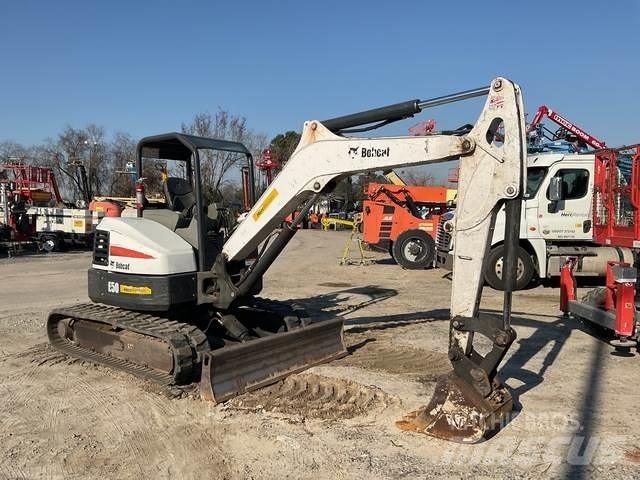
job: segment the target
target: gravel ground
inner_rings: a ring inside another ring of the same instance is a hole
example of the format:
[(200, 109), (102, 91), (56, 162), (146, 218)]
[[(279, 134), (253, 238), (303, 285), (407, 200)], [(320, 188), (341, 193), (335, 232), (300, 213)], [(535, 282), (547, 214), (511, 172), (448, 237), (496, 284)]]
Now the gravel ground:
[[(502, 375), (517, 399), (516, 416), (497, 436), (481, 444), (465, 447), (397, 429), (394, 422), (429, 401), (437, 376), (450, 370), (446, 355), (450, 282), (444, 270), (404, 271), (381, 254), (367, 253), (374, 262), (367, 266), (338, 266), (338, 259), (347, 236), (344, 232), (300, 231), (266, 276), (264, 297), (301, 300), (315, 315), (338, 314), (345, 317), (350, 356), (217, 406), (190, 396), (175, 399), (165, 391), (121, 373), (71, 360), (47, 348), (43, 322), (52, 307), (86, 301), (86, 272), (91, 258), (87, 252), (0, 259), (0, 461), (0, 478), (475, 478), (640, 478), (640, 420), (634, 409), (640, 401), (638, 357), (613, 356), (611, 347), (595, 332), (575, 321), (557, 316), (558, 289), (541, 286), (515, 294), (513, 323), (519, 335), (502, 369)], [(481, 305), (487, 310), (500, 310), (501, 294), (487, 288)]]

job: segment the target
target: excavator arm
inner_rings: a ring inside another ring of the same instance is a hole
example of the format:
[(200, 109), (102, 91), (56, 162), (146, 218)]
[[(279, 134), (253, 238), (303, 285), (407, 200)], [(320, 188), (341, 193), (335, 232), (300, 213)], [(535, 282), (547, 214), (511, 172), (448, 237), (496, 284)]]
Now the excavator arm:
[[(223, 252), (227, 261), (242, 260), (258, 247), (284, 219), (301, 204), (306, 205), (291, 226), (284, 228), (240, 283), (231, 289), (233, 296), (240, 297), (246, 294), (276, 258), (296, 231), (295, 225), (321, 194), (331, 191), (340, 179), (356, 173), (435, 163), (460, 158), (453, 285), (452, 289), (449, 357), (454, 371), (438, 384), (435, 397), (427, 408), (412, 413), (399, 423), (399, 427), (461, 442), (476, 442), (493, 432), (512, 408), (511, 396), (497, 379), (497, 369), (516, 335), (510, 324), (511, 299), (516, 273), (516, 252), (520, 219), (520, 209), (526, 165), (526, 140), (523, 103), (519, 87), (507, 79), (497, 78), (491, 84), (485, 105), (473, 129), (466, 135), (432, 135), (417, 137), (353, 138), (336, 135), (318, 120), (305, 122), (300, 144), (283, 169), (225, 244)], [(496, 216), (504, 203), (507, 215), (504, 313), (498, 318), (478, 314), (483, 282), (483, 266)], [(473, 347), (474, 334), (486, 336), (493, 346), (483, 356)]]
[[(454, 371), (439, 381), (433, 399), (427, 407), (410, 414), (397, 424), (400, 428), (429, 434), (440, 438), (465, 443), (478, 442), (495, 432), (505, 421), (513, 406), (510, 393), (500, 382), (497, 376), (497, 369), (517, 335), (510, 325), (512, 291), (515, 285), (523, 180), (526, 176), (526, 141), (522, 99), (518, 87), (497, 79), (493, 84), (487, 106), (494, 114), (477, 123), (467, 137), (478, 146), (474, 155), (460, 157), (458, 200), (456, 213), (455, 244), (451, 309), (449, 357)], [(482, 295), (484, 263), (497, 212), (505, 203), (506, 221), (505, 240), (504, 299), (502, 317), (491, 316), (478, 312)], [(474, 337), (477, 333), (487, 338), (491, 346), (487, 353), (482, 354), (474, 348)], [(488, 144), (487, 140), (501, 127), (496, 124), (498, 118), (504, 122), (504, 138), (501, 144)]]
[(229, 260), (245, 259), (282, 221), (300, 205), (320, 194), (330, 192), (342, 178), (363, 172), (380, 170), (391, 167), (429, 164), (451, 160), (475, 150), (473, 142), (466, 137), (437, 135), (422, 137), (347, 138), (335, 135), (317, 121), (307, 121), (304, 126), (301, 142), (283, 169), (261, 197), (245, 219), (226, 242), (223, 251)]

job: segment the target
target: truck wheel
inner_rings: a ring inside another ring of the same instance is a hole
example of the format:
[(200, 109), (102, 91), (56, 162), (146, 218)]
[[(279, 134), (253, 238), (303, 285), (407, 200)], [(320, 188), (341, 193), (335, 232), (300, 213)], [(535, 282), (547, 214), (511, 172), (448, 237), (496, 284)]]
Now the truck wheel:
[[(497, 290), (503, 290), (503, 283), (502, 278), (504, 249), (502, 245), (492, 249), (488, 256), (484, 274), (485, 280), (491, 287)], [(535, 273), (535, 267), (532, 259), (529, 253), (521, 247), (518, 247), (518, 260), (516, 286), (516, 290), (520, 290), (526, 288), (530, 283)]]
[(54, 235), (49, 235), (42, 237), (41, 244), (41, 249), (46, 252), (49, 253), (60, 250), (60, 243), (58, 238)]
[(422, 230), (413, 229), (402, 232), (393, 243), (391, 250), (393, 259), (404, 268), (409, 269), (424, 269), (433, 265), (435, 250), (435, 243), (432, 237)]

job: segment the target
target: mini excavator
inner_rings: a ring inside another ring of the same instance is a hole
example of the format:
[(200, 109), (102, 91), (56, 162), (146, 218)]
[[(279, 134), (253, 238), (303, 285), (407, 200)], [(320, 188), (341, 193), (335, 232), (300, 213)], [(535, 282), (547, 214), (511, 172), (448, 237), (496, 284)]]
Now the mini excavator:
[[(173, 160), (183, 165), (184, 178), (170, 176), (163, 182), (166, 209), (145, 208), (143, 181), (137, 183), (137, 217), (104, 218), (96, 230), (92, 264), (88, 272), (88, 294), (92, 302), (51, 311), (46, 326), (50, 344), (70, 356), (125, 371), (161, 384), (189, 384), (198, 381), (203, 399), (219, 402), (272, 383), (291, 374), (346, 355), (342, 318), (313, 321), (300, 306), (259, 297), (263, 276), (294, 235), (298, 225), (319, 197), (332, 191), (340, 180), (357, 173), (460, 160), (449, 355), (454, 371), (439, 381), (433, 401), (425, 408), (410, 414), (397, 424), (402, 428), (460, 442), (477, 442), (497, 429), (512, 407), (511, 395), (498, 379), (497, 370), (515, 336), (510, 319), (526, 152), (524, 113), (520, 88), (506, 78), (496, 78), (489, 86), (427, 100), (414, 100), (327, 120), (305, 121), (300, 142), (286, 165), (255, 203), (250, 191), (251, 209), (242, 221), (231, 226), (216, 204), (206, 205), (201, 162), (205, 151), (230, 153), (246, 158), (251, 185), (253, 162), (249, 150), (241, 143), (172, 133), (143, 138), (137, 146), (137, 173), (140, 180), (145, 159)], [(427, 108), (485, 95), (487, 99), (476, 124), (421, 136), (357, 138), (348, 134), (368, 131), (411, 116)], [(507, 212), (504, 313), (496, 317), (479, 315), (483, 264), (496, 214), (504, 204)], [(474, 348), (474, 334), (488, 337), (491, 347), (484, 355)], [(280, 228), (285, 217), (296, 211), (293, 221)]]

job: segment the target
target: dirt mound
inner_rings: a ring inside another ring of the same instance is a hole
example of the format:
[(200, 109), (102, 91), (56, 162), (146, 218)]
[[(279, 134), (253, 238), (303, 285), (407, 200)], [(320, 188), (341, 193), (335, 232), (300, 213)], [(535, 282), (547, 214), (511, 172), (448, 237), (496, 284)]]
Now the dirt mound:
[(291, 376), (276, 384), (230, 401), (230, 406), (237, 409), (255, 411), (266, 411), (300, 415), (311, 418), (326, 419), (344, 419), (366, 414), (373, 410), (382, 410), (395, 401), (378, 388), (361, 385), (354, 382), (311, 374), (304, 374)]

